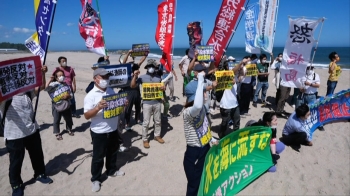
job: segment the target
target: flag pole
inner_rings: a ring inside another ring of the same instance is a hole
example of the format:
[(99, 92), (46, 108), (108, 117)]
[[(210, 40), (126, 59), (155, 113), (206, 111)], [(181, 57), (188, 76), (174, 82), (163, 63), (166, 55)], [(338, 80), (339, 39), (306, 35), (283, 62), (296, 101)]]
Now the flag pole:
[(98, 16), (100, 21), (101, 28), (103, 41), (104, 43), (106, 57), (108, 55), (107, 52), (105, 41), (103, 29), (101, 15), (100, 17), (100, 12), (98, 0), (96, 0), (98, 12)]
[(316, 40), (316, 45), (314, 49), (313, 55), (311, 59), (310, 65), (312, 66), (315, 55), (318, 45), (322, 30), (325, 18), (323, 16), (322, 21), (322, 23), (318, 37), (317, 42)]
[(234, 29), (229, 41), (224, 50), (224, 52), (221, 56), (219, 64), (221, 62), (222, 60), (222, 59), (226, 52), (226, 50), (228, 47), (232, 39), (234, 34), (235, 34), (236, 30), (237, 29), (242, 18), (244, 14), (245, 10), (246, 10), (250, 0), (248, 0), (245, 7), (243, 12), (242, 12), (239, 20), (236, 26), (235, 25), (235, 29)]
[(202, 27), (202, 33), (201, 31), (202, 34), (201, 45), (205, 45), (202, 43), (204, 43), (203, 39), (204, 41), (204, 26), (202, 20), (200, 22), (201, 29)]
[[(51, 33), (54, 19), (55, 13), (57, 2), (57, 0), (53, 0), (54, 5), (53, 10), (52, 17), (49, 29), (48, 37), (46, 46), (44, 58), (43, 63), (44, 66), (46, 62), (47, 52), (51, 36)], [(33, 119), (33, 123), (35, 122), (37, 110), (39, 98), (41, 88), (40, 90), (40, 87), (39, 87), (35, 105)]]
[[(274, 28), (272, 40), (272, 54), (273, 52), (274, 40), (276, 31), (277, 21), (278, 16), (279, 4), (279, 0), (277, 0), (277, 5), (275, 19), (274, 24)], [(271, 55), (270, 58), (271, 60)]]

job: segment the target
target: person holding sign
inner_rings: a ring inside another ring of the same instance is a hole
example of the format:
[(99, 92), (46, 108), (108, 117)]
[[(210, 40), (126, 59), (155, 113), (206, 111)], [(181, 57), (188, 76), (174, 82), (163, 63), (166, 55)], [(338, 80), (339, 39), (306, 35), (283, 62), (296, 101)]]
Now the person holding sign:
[(337, 85), (338, 79), (340, 75), (341, 71), (342, 73), (340, 66), (339, 67), (336, 63), (340, 61), (340, 57), (339, 56), (336, 52), (333, 52), (329, 54), (329, 58), (331, 61), (329, 65), (329, 69), (328, 73), (330, 74), (327, 83), (327, 91), (326, 96), (333, 94), (334, 94), (334, 91)]
[(250, 61), (250, 57), (249, 56), (245, 56), (242, 60), (238, 66), (241, 67), (236, 71), (235, 75), (237, 76), (237, 79), (239, 82), (240, 87), (238, 87), (239, 97), (240, 115), (243, 116), (251, 116), (248, 113), (250, 103), (250, 99), (253, 91), (252, 84), (252, 76), (248, 76), (247, 73), (247, 68), (244, 66)]
[(45, 184), (49, 184), (54, 181), (46, 175), (43, 150), (39, 130), (39, 126), (35, 120), (33, 120), (34, 116), (34, 112), (32, 102), (33, 98), (38, 94), (39, 90), (44, 90), (46, 81), (45, 74), (47, 72), (47, 68), (44, 64), (41, 69), (42, 73), (42, 85), (31, 90), (17, 94), (10, 99), (0, 103), (1, 104), (9, 104), (6, 113), (4, 114), (4, 137), (6, 142), (6, 148), (9, 153), (9, 160), (10, 164), (9, 169), (9, 178), (12, 189), (13, 190), (12, 195), (24, 195), (24, 188), (21, 176), (21, 170), (25, 154), (27, 148), (34, 172), (34, 179), (38, 182)]
[(143, 88), (143, 95), (147, 95), (147, 97), (143, 97), (143, 115), (142, 134), (143, 144), (144, 148), (150, 148), (149, 142), (147, 137), (148, 133), (148, 128), (151, 116), (153, 115), (154, 121), (155, 122), (154, 129), (154, 139), (162, 144), (166, 142), (160, 137), (161, 131), (161, 110), (162, 98), (151, 98), (159, 96), (154, 94), (160, 91), (165, 91), (164, 84), (159, 87), (154, 84), (155, 88), (152, 88), (152, 83), (156, 83), (161, 84), (161, 78), (158, 73), (156, 73), (155, 69), (158, 65), (155, 59), (149, 59), (144, 69), (147, 69), (147, 73), (139, 77), (140, 71), (138, 70), (134, 71), (134, 75), (131, 82), (130, 87), (133, 88), (137, 88), (141, 84), (147, 84), (148, 88)]
[(179, 66), (181, 73), (181, 74), (183, 77), (183, 96), (185, 96), (185, 92), (184, 91), (185, 87), (188, 83), (190, 81), (189, 77), (187, 73), (188, 67), (190, 63), (190, 59), (188, 55), (189, 51), (189, 49), (186, 49), (185, 54), (180, 61)]
[(183, 165), (187, 180), (188, 181), (186, 195), (197, 195), (200, 183), (202, 172), (204, 168), (204, 164), (206, 155), (210, 148), (210, 144), (216, 144), (219, 142), (211, 136), (211, 130), (210, 125), (208, 122), (204, 105), (204, 96), (203, 92), (205, 71), (202, 71), (197, 74), (198, 82), (191, 82), (186, 86), (185, 90), (187, 99), (183, 113), (184, 125), (184, 129), (187, 146), (185, 151)]
[(107, 87), (109, 76), (112, 75), (103, 68), (99, 68), (93, 71), (93, 76), (95, 84), (94, 88), (88, 93), (84, 99), (84, 116), (87, 120), (91, 119), (90, 129), (90, 133), (92, 137), (93, 151), (91, 167), (91, 173), (92, 191), (97, 193), (100, 189), (100, 179), (102, 172), (104, 161), (104, 157), (106, 157), (106, 172), (107, 176), (111, 177), (122, 176), (126, 174), (122, 171), (118, 170), (116, 165), (117, 159), (117, 154), (119, 146), (120, 137), (118, 132), (119, 120), (119, 116), (115, 116), (114, 118), (109, 118), (105, 119), (103, 116), (104, 114), (103, 109), (108, 107), (107, 101), (103, 100), (103, 96), (112, 95), (116, 94), (112, 88)]
[(46, 85), (46, 89), (45, 89), (49, 94), (52, 100), (52, 113), (54, 118), (53, 127), (53, 132), (55, 135), (57, 140), (63, 140), (62, 135), (60, 132), (60, 122), (62, 117), (63, 117), (66, 123), (66, 129), (71, 137), (75, 135), (72, 131), (73, 122), (70, 107), (70, 98), (72, 97), (70, 88), (64, 81), (64, 75), (63, 71), (59, 70), (57, 70), (54, 74), (54, 75)]
[(162, 64), (160, 64), (159, 69), (161, 73), (162, 82), (164, 82), (164, 88), (169, 87), (170, 93), (168, 98), (166, 94), (166, 91), (162, 92), (164, 93), (164, 102), (163, 100), (164, 108), (162, 116), (165, 118), (170, 119), (173, 117), (169, 114), (168, 114), (170, 106), (169, 101), (169, 100), (174, 102), (175, 101), (174, 92), (174, 85), (173, 76), (175, 77), (175, 81), (179, 80), (178, 79), (176, 74), (173, 68), (174, 67), (172, 64), (172, 68), (171, 72), (168, 72)]
[[(267, 57), (265, 54), (261, 54), (259, 58), (260, 62), (260, 63), (257, 64), (258, 72), (259, 70), (258, 77), (258, 81), (256, 89), (253, 100), (253, 106), (256, 107), (257, 107), (257, 102), (260, 91), (262, 91), (261, 94), (261, 100), (264, 107), (266, 104), (266, 95), (269, 85), (268, 81), (269, 71), (268, 72), (269, 63), (266, 63)], [(271, 53), (271, 59), (273, 59), (273, 55)]]
[(281, 78), (280, 77), (280, 68), (282, 65), (283, 55), (284, 54), (280, 53), (278, 55), (271, 65), (271, 70), (274, 70), (275, 74), (272, 83), (274, 83), (276, 88), (275, 104), (277, 107), (277, 100), (279, 100), (279, 96), (280, 92), (279, 87)]

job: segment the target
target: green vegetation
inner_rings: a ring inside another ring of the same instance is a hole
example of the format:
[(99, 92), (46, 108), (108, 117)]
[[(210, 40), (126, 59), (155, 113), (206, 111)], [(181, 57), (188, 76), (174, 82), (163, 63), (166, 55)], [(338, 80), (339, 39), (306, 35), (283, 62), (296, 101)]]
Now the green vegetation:
[(13, 49), (15, 49), (23, 51), (29, 51), (24, 44), (18, 43), (17, 44), (13, 43), (5, 42), (1, 42), (0, 44), (0, 48)]

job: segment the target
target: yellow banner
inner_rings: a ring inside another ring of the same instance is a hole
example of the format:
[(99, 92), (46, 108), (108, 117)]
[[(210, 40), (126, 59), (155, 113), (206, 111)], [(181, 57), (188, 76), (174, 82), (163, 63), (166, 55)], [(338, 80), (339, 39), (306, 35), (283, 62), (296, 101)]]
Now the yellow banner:
[(257, 76), (258, 74), (258, 70), (256, 64), (249, 64), (245, 66), (247, 70), (246, 76)]
[(161, 83), (143, 83), (142, 86), (142, 96), (143, 100), (147, 100), (162, 99), (163, 97), (163, 90), (161, 90), (161, 87), (165, 84)]
[(234, 75), (233, 71), (216, 71), (215, 73), (217, 84), (218, 82), (216, 89), (218, 91), (227, 89), (231, 89), (233, 84), (234, 76)]

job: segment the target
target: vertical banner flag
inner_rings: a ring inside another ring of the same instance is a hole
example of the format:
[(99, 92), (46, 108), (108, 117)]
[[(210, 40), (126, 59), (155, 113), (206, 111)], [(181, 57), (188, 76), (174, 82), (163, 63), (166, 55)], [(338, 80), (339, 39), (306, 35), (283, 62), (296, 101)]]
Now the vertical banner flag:
[(309, 134), (312, 139), (313, 132), (321, 125), (335, 121), (346, 120), (350, 119), (350, 89), (346, 89), (348, 90), (343, 90), (331, 96), (323, 97), (311, 104), (309, 104), (311, 117), (306, 121), (304, 125), (305, 129), (310, 131)]
[(52, 14), (52, 12), (54, 4), (56, 4), (56, 0), (34, 0), (35, 18), (36, 32), (30, 37), (25, 41), (25, 46), (35, 55), (40, 56), (41, 61), (43, 61), (45, 56), (45, 52), (47, 49), (47, 44), (48, 36), (50, 36), (50, 34), (49, 30)]
[(257, 27), (256, 26), (258, 19), (259, 12), (259, 8), (258, 4), (254, 4), (249, 6), (248, 6), (245, 12), (245, 34), (246, 42), (245, 40), (246, 49), (245, 49), (247, 53), (256, 54), (260, 54), (260, 48), (254, 46), (256, 45), (254, 44), (257, 33), (256, 29)]
[(221, 58), (231, 36), (233, 32), (238, 18), (243, 7), (245, 3), (245, 0), (223, 0), (218, 14), (216, 18), (215, 25), (212, 33), (206, 45), (213, 45), (214, 47), (215, 63), (216, 67), (218, 66), (221, 60)]
[(281, 77), (281, 85), (286, 87), (299, 88), (301, 87), (300, 79), (306, 74), (306, 67), (310, 61), (311, 51), (314, 45), (315, 41), (313, 37), (314, 31), (322, 20), (322, 18), (318, 20), (314, 20), (303, 18), (293, 19), (289, 18), (289, 26), (288, 35), (283, 53), (283, 59), (282, 64), (280, 69)]
[(199, 195), (216, 195), (229, 196), (237, 194), (241, 190), (269, 169), (273, 164), (270, 148), (270, 141), (272, 132), (270, 127), (247, 127), (231, 133), (220, 140), (219, 144), (211, 147), (206, 156), (198, 194)]
[(9, 98), (19, 93), (26, 92), (38, 86), (42, 86), (42, 73), (41, 68), (42, 64), (39, 56), (31, 56), (33, 57), (28, 57), (16, 59), (9, 60), (0, 62), (0, 102)]
[(198, 22), (190, 22), (187, 26), (187, 33), (189, 37), (189, 44), (190, 48), (188, 56), (191, 58), (195, 57), (194, 56), (194, 52), (196, 48), (196, 45), (201, 45), (202, 35), (202, 29), (200, 25), (200, 22), (196, 21)]
[(175, 12), (175, 0), (169, 0), (163, 2), (158, 5), (158, 21), (156, 29), (155, 38), (156, 41), (158, 45), (162, 51), (163, 52), (162, 57), (160, 60), (161, 64), (163, 64), (168, 72), (170, 72), (172, 68), (172, 48), (174, 31), (174, 27), (175, 23), (174, 24)]
[(272, 53), (273, 45), (273, 40), (275, 23), (277, 7), (277, 0), (261, 0), (259, 1), (260, 7), (260, 11), (257, 24), (257, 33), (255, 41), (255, 46), (260, 48), (269, 53)]
[(86, 47), (92, 52), (102, 56), (105, 56), (105, 48), (103, 39), (102, 28), (100, 20), (97, 13), (94, 9), (91, 4), (92, 0), (81, 0), (82, 7), (83, 9), (81, 15), (79, 19), (79, 28), (80, 34), (85, 41)]

